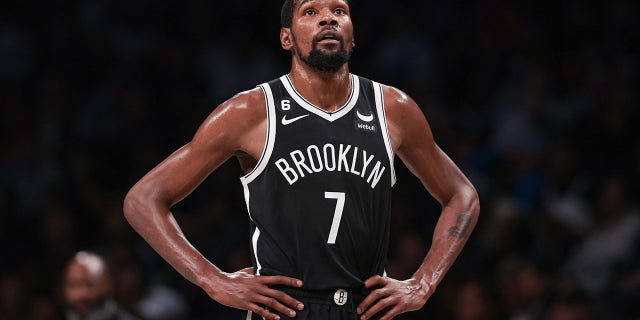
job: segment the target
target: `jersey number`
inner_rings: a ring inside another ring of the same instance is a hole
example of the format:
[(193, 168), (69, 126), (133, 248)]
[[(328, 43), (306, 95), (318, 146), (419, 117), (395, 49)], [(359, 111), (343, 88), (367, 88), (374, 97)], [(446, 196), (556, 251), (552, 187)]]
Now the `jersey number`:
[(344, 207), (345, 199), (345, 192), (325, 192), (325, 199), (336, 199), (337, 201), (332, 223), (327, 243), (330, 244), (335, 244), (336, 239)]
[(287, 111), (291, 109), (290, 102), (289, 100), (282, 100), (281, 103), (281, 107), (283, 111)]

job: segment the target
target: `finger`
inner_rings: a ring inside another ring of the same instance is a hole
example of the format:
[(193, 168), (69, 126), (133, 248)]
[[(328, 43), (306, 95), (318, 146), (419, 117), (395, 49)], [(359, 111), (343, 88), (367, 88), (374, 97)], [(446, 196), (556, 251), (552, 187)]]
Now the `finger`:
[(295, 311), (287, 307), (282, 304), (277, 300), (275, 298), (264, 296), (260, 296), (256, 301), (263, 305), (268, 307), (273, 310), (277, 311), (290, 317), (295, 317), (296, 313)]
[(276, 314), (269, 312), (269, 310), (254, 303), (251, 303), (248, 309), (248, 310), (253, 312), (253, 313), (257, 314), (265, 319), (278, 320), (281, 318)]
[(261, 291), (260, 293), (266, 296), (272, 297), (283, 303), (288, 306), (296, 310), (300, 311), (304, 309), (303, 303), (295, 299), (282, 291), (268, 288)]
[(276, 285), (283, 285), (293, 287), (302, 287), (303, 284), (301, 280), (298, 279), (285, 276), (262, 276), (258, 278), (263, 282), (263, 283), (271, 286)]
[(372, 307), (367, 310), (361, 318), (362, 319), (369, 319), (384, 309), (393, 305), (394, 303), (392, 297), (388, 297), (377, 301)]
[(387, 297), (386, 296), (383, 289), (376, 289), (378, 290), (373, 290), (360, 304), (357, 308), (357, 313), (360, 314), (364, 314), (369, 308), (372, 305), (377, 301), (385, 297)]
[(399, 315), (401, 312), (400, 308), (401, 309), (399, 305), (396, 305), (390, 310), (382, 317), (378, 320), (390, 320), (397, 315)]
[(364, 284), (366, 288), (370, 289), (376, 287), (384, 286), (385, 283), (386, 285), (386, 280), (382, 277), (378, 275), (376, 275), (367, 279)]

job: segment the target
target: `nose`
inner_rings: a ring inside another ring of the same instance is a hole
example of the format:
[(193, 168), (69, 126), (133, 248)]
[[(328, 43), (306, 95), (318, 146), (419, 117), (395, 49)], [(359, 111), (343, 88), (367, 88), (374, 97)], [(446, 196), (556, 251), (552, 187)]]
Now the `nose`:
[(321, 21), (320, 19), (319, 24), (320, 26), (324, 26), (328, 25), (335, 26), (339, 23), (338, 22), (335, 15), (329, 10), (324, 10), (321, 16)]

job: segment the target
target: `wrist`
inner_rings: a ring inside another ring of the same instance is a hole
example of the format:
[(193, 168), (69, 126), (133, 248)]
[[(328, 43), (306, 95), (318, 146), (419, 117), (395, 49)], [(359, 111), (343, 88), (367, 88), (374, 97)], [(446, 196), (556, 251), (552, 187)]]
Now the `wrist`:
[(205, 270), (202, 270), (197, 273), (196, 278), (195, 284), (201, 288), (205, 291), (211, 294), (215, 294), (220, 288), (220, 284), (224, 281), (223, 279), (225, 276), (224, 272), (214, 267), (210, 267)]
[(430, 295), (430, 292), (433, 292), (437, 286), (438, 282), (434, 279), (438, 278), (428, 272), (423, 272), (425, 271), (420, 269), (411, 277), (416, 281), (416, 285), (418, 285), (424, 293), (428, 296)]
[(412, 285), (415, 289), (416, 295), (421, 299), (423, 303), (425, 303), (434, 291), (436, 287), (429, 282), (422, 279), (415, 278), (411, 278), (410, 280)]

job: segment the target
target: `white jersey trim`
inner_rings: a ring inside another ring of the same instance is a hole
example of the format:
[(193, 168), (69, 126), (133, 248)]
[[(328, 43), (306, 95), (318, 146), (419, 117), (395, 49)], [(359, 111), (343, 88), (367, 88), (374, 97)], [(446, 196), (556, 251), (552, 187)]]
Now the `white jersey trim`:
[(265, 144), (263, 151), (259, 160), (255, 167), (252, 171), (240, 178), (242, 182), (248, 184), (263, 172), (268, 163), (274, 147), (276, 131), (276, 120), (275, 106), (272, 92), (270, 87), (267, 83), (260, 85), (265, 95), (267, 120), (267, 136), (265, 140)]
[(391, 186), (394, 186), (396, 182), (396, 177), (394, 165), (394, 157), (395, 155), (392, 148), (391, 141), (388, 131), (388, 128), (386, 120), (386, 115), (384, 105), (384, 99), (382, 89), (380, 84), (372, 80), (373, 86), (376, 106), (378, 118), (379, 120), (383, 138), (389, 159), (391, 170)]
[(359, 97), (360, 91), (359, 77), (350, 74), (351, 87), (349, 96), (345, 104), (337, 110), (333, 112), (328, 112), (314, 105), (301, 95), (295, 88), (288, 75), (280, 76), (280, 80), (291, 97), (302, 107), (308, 111), (325, 119), (332, 122), (342, 117), (351, 111), (357, 102)]
[(255, 257), (256, 261), (256, 266), (255, 275), (260, 275), (261, 267), (261, 265), (258, 258), (257, 247), (258, 240), (260, 235), (260, 231), (257, 225), (254, 232), (254, 233), (252, 237), (253, 253)]
[[(267, 83), (260, 85), (265, 96), (267, 120), (267, 135), (262, 154), (255, 168), (248, 174), (240, 178), (244, 191), (244, 195), (248, 213), (251, 220), (253, 221), (250, 209), (250, 192), (248, 186), (251, 182), (263, 172), (267, 165), (272, 153), (275, 141), (276, 127), (276, 116), (273, 95), (270, 87)], [(253, 234), (252, 239), (253, 252), (256, 263), (256, 274), (259, 275), (261, 270), (261, 265), (258, 258), (257, 249), (257, 245), (260, 234), (260, 230), (256, 224), (256, 228)]]

